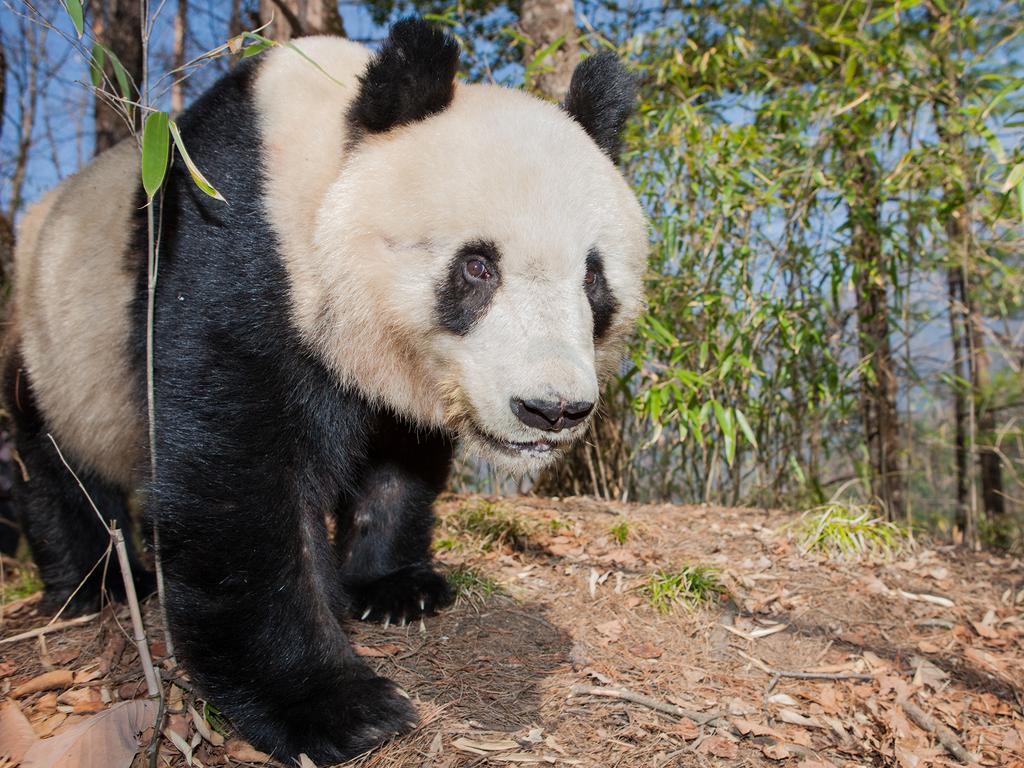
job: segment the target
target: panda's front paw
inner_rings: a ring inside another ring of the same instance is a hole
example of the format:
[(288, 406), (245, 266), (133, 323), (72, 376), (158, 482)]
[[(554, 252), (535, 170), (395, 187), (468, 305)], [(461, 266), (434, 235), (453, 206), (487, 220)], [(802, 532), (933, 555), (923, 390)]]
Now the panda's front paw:
[(358, 619), (400, 625), (425, 615), (430, 615), (452, 602), (452, 594), (447, 580), (428, 565), (421, 564), (406, 567), (375, 580), (363, 582), (347, 582), (347, 588), (352, 614)]
[(329, 691), (320, 686), (298, 701), (292, 701), (284, 708), (276, 701), (273, 709), (241, 716), (235, 723), (254, 746), (291, 765), (300, 753), (305, 753), (318, 765), (333, 765), (350, 759), (412, 730), (417, 724), (418, 716), (409, 695), (391, 681), (381, 677), (372, 676), (333, 682), (334, 689)]

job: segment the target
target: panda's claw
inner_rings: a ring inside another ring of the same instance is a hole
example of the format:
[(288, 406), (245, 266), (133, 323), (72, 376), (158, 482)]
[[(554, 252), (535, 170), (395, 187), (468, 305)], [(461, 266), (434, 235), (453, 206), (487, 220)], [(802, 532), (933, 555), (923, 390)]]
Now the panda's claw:
[(391, 616), (392, 615), (388, 614), (385, 619), (383, 625), (385, 629), (389, 627), (391, 622)]
[(452, 602), (451, 590), (445, 577), (427, 563), (407, 567), (373, 580), (350, 583), (346, 584), (347, 597), (353, 607), (351, 615), (360, 619), (384, 623), (384, 619), (388, 616), (388, 624), (397, 623), (403, 618), (406, 625), (423, 615), (430, 615)]

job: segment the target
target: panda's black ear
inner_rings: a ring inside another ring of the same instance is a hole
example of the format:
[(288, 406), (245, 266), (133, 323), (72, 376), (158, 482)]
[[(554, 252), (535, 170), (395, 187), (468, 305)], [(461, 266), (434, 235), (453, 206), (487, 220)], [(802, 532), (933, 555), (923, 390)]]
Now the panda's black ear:
[(444, 110), (452, 100), (460, 52), (458, 43), (443, 30), (420, 19), (408, 18), (396, 23), (360, 78), (360, 89), (349, 109), (348, 118), (352, 127), (361, 132), (380, 133), (400, 125), (417, 121)]
[(637, 94), (637, 84), (633, 76), (612, 52), (604, 51), (588, 58), (579, 64), (574, 71), (563, 107), (589, 134), (601, 150), (614, 161), (618, 163), (624, 127), (634, 108)]

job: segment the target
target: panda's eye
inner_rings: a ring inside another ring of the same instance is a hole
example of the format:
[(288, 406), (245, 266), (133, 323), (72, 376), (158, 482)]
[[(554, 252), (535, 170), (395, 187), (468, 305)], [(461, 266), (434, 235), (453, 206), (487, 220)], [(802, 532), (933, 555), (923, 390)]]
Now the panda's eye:
[(464, 271), (466, 278), (471, 281), (485, 281), (491, 278), (492, 274), (487, 265), (482, 259), (477, 258), (473, 258), (465, 262)]
[(593, 286), (597, 283), (598, 277), (597, 271), (595, 269), (588, 267), (585, 274), (584, 283), (588, 288)]

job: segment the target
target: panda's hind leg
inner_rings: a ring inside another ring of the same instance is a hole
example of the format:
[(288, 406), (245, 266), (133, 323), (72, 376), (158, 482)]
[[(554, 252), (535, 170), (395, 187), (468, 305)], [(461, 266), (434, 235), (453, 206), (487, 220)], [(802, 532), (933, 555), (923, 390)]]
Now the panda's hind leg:
[(97, 610), (104, 588), (114, 600), (124, 599), (123, 581), (116, 557), (108, 548), (109, 536), (89, 501), (94, 503), (107, 522), (114, 521), (125, 533), (136, 589), (141, 598), (153, 590), (154, 578), (135, 558), (131, 545), (131, 520), (123, 493), (84, 467), (75, 469), (88, 497), (60, 458), (33, 398), (27, 376), (15, 358), (5, 367), (5, 395), (14, 426), (14, 445), (20, 462), (11, 491), (13, 504), (45, 588), (39, 607), (44, 613), (53, 613), (63, 608), (63, 616), (72, 616)]
[(434, 522), (433, 502), (445, 485), (451, 466), (453, 446), (450, 438), (437, 431), (414, 431), (390, 417), (381, 415), (380, 427), (371, 442), (367, 464), (358, 495), (340, 508), (336, 540), (348, 609), (357, 619), (401, 623), (435, 612), (451, 603), (451, 592), (446, 579), (434, 569), (431, 545)]

